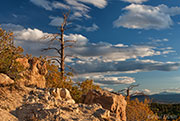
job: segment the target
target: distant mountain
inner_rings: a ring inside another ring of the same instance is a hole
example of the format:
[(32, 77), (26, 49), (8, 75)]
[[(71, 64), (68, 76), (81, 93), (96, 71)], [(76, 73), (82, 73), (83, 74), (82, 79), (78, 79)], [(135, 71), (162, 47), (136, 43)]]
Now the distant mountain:
[(174, 103), (172, 104), (176, 103), (174, 104), (180, 103), (180, 93), (176, 93), (166, 92), (162, 92), (158, 94), (148, 95), (146, 97), (141, 95), (132, 96), (131, 99), (133, 99), (137, 98), (142, 101), (146, 98), (152, 99), (153, 102), (161, 103), (170, 104)]

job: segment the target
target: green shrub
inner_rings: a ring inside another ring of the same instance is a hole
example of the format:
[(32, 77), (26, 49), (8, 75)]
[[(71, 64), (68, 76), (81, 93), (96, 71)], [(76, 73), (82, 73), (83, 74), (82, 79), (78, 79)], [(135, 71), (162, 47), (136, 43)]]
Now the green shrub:
[(4, 73), (8, 75), (11, 78), (15, 80), (19, 78), (20, 78), (19, 74), (22, 70), (23, 72), (23, 66), (21, 66), (18, 62), (14, 61), (18, 58), (24, 56), (22, 55), (23, 49), (20, 47), (16, 47), (14, 44), (13, 38), (14, 40), (13, 33), (11, 32), (7, 32), (1, 28), (0, 29), (0, 73)]

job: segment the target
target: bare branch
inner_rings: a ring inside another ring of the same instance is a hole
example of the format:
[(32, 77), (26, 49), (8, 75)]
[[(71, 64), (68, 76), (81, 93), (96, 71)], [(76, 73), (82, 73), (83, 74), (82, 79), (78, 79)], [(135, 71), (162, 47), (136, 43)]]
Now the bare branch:
[(134, 85), (130, 85), (128, 88), (128, 90), (132, 90), (134, 87), (138, 87), (140, 85), (138, 84)]
[(67, 45), (63, 47), (66, 48), (68, 47), (71, 48), (75, 45)]
[(126, 91), (128, 89), (121, 89), (123, 90), (118, 90), (118, 94), (119, 93)]
[(60, 66), (61, 62), (56, 58), (51, 58), (51, 60), (54, 60), (58, 62)]
[(78, 58), (77, 56), (71, 55), (65, 55), (64, 59), (68, 58), (66, 57)]
[(78, 41), (74, 40), (66, 40), (65, 43), (71, 42), (76, 43)]
[(47, 47), (49, 48), (44, 48), (40, 51), (46, 51), (51, 50), (55, 50), (59, 53), (60, 52), (58, 48), (54, 47)]
[(65, 64), (65, 66), (67, 66), (73, 73), (74, 71), (75, 70), (71, 67)]
[(60, 56), (44, 56), (47, 58), (60, 58)]

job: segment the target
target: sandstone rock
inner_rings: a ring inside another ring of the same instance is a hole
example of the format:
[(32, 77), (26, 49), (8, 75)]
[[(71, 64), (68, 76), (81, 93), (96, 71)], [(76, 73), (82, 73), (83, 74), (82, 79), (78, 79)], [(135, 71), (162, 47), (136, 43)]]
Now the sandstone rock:
[(30, 68), (30, 65), (27, 58), (23, 57), (25, 58), (18, 58), (17, 57), (16, 62), (18, 62), (22, 65), (24, 65), (22, 66), (26, 69)]
[(96, 111), (93, 115), (96, 117), (104, 119), (109, 120), (110, 116), (110, 111), (102, 108), (101, 108), (97, 110)]
[(126, 121), (126, 108), (127, 102), (126, 102), (124, 97), (121, 95), (114, 94), (104, 90), (91, 90), (93, 91), (89, 91), (86, 96), (84, 102), (86, 104), (92, 104), (96, 103), (97, 105), (97, 103), (101, 104), (104, 109), (107, 109), (111, 111), (111, 112), (116, 114), (116, 118), (119, 119), (121, 120), (119, 121)]
[[(81, 104), (67, 103), (67, 101), (72, 100), (73, 100), (70, 95), (65, 95), (69, 93), (67, 89), (60, 88), (54, 89), (56, 88), (49, 89), (29, 87), (21, 87), (24, 88), (20, 90), (14, 89), (10, 89), (9, 87), (5, 86), (4, 87), (0, 87), (0, 110), (0, 121), (76, 121), (120, 121), (122, 120), (117, 120), (116, 115), (116, 114), (107, 109), (105, 109), (99, 104), (91, 104), (93, 105)], [(62, 90), (66, 92), (66, 94), (61, 97), (61, 95), (60, 94)], [(56, 99), (58, 95), (60, 98)]]
[(0, 121), (18, 121), (18, 119), (7, 111), (5, 110), (0, 109)]
[(60, 91), (60, 95), (62, 98), (71, 99), (72, 99), (72, 98), (69, 91), (67, 89), (63, 88), (61, 88)]
[(60, 90), (59, 88), (51, 88), (50, 90), (50, 94), (56, 98), (56, 99), (60, 99), (61, 101)]
[(0, 73), (0, 85), (10, 85), (14, 83), (14, 80), (13, 80), (6, 75), (7, 74)]
[(75, 102), (72, 98), (69, 91), (67, 89), (63, 88), (54, 88), (50, 89), (51, 96), (52, 95), (57, 99), (59, 99), (65, 101), (67, 103), (69, 103), (74, 104)]
[(16, 61), (23, 65), (25, 69), (26, 70), (19, 74), (24, 78), (22, 78), (18, 80), (17, 79), (17, 83), (21, 86), (36, 86), (41, 88), (45, 88), (45, 82), (46, 84), (45, 76), (47, 72), (46, 66), (45, 62), (41, 61), (34, 57), (34, 58), (29, 59), (25, 58), (20, 58), (16, 59)]

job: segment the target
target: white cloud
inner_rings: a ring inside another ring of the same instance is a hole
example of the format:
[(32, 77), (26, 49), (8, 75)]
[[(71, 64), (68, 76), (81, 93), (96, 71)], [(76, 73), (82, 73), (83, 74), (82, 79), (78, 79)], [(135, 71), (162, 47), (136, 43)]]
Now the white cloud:
[(44, 33), (44, 32), (40, 30), (35, 28), (36, 29), (27, 28), (29, 29), (24, 29), (20, 31), (14, 31), (15, 37), (17, 40), (21, 40), (32, 41), (39, 41), (43, 39), (41, 38), (45, 36), (48, 35), (48, 33)]
[(123, 0), (121, 1), (132, 3), (142, 3), (147, 1), (149, 0)]
[(122, 15), (121, 16), (120, 15), (118, 19), (113, 22), (115, 23), (113, 23), (115, 27), (122, 27), (134, 29), (162, 29), (169, 28), (172, 24), (173, 26), (173, 20), (172, 22), (171, 16), (179, 15), (180, 13), (180, 7), (173, 7), (169, 8), (165, 5), (159, 5), (155, 7), (146, 5), (134, 4), (132, 4), (128, 6), (123, 9), (127, 11)]
[(83, 81), (84, 80), (89, 79), (93, 79), (95, 83), (98, 83), (107, 85), (122, 84), (131, 84), (137, 81), (134, 80), (134, 78), (125, 76), (117, 76), (102, 74), (95, 74), (89, 73), (91, 74), (83, 75), (84, 76), (80, 75), (79, 76), (74, 78), (74, 79)]
[(23, 26), (10, 23), (6, 24), (1, 24), (0, 26), (4, 29), (8, 31), (19, 31), (24, 29), (24, 27)]
[(52, 6), (56, 9), (70, 9), (70, 6), (67, 5), (59, 2), (58, 1), (54, 1), (52, 4)]
[(111, 45), (113, 44), (102, 42), (98, 42), (100, 43), (86, 43), (86, 45), (82, 46), (76, 46), (76, 48), (69, 49), (71, 50), (68, 52), (79, 57), (86, 60), (98, 59), (102, 60), (106, 62), (117, 61), (124, 61), (128, 59), (143, 57), (150, 56), (158, 55), (162, 54), (160, 52), (155, 50), (155, 47), (149, 46), (145, 46), (143, 45), (139, 46), (135, 45), (129, 46), (121, 44), (119, 47), (120, 44), (116, 45)]
[(60, 26), (62, 24), (63, 20), (63, 18), (61, 17), (55, 17), (51, 16), (48, 18), (52, 19), (50, 23), (49, 24), (49, 25), (54, 26)]
[(86, 45), (88, 41), (88, 39), (84, 36), (80, 34), (71, 34), (67, 35), (64, 35), (65, 40), (72, 40), (76, 41), (75, 45), (80, 46)]
[(84, 31), (84, 30), (88, 32), (95, 31), (99, 29), (99, 28), (96, 24), (92, 24), (92, 26), (88, 27), (83, 26), (79, 25), (76, 26), (75, 30), (78, 31)]
[(162, 89), (160, 90), (162, 91), (158, 92), (159, 94), (164, 93), (180, 93), (180, 88), (169, 88), (167, 89)]
[(47, 10), (60, 9), (68, 9), (72, 11), (72, 15), (69, 17), (72, 19), (78, 19), (83, 17), (87, 18), (91, 18), (92, 17), (88, 15), (88, 12), (92, 9), (88, 6), (89, 4), (101, 9), (106, 7), (108, 3), (107, 4), (107, 0), (64, 0), (64, 4), (63, 2), (59, 2), (57, 1), (51, 2), (47, 0), (29, 0), (33, 3), (38, 6), (42, 7)]
[(104, 90), (110, 91), (110, 92), (114, 90), (114, 89), (106, 87), (103, 87)]
[(30, 0), (32, 3), (38, 6), (42, 7), (47, 10), (52, 10), (52, 8), (51, 3), (47, 0)]
[(79, 1), (90, 4), (94, 5), (94, 6), (99, 8), (103, 8), (107, 5), (107, 1), (105, 0), (77, 0)]
[(75, 63), (70, 66), (73, 68), (75, 68), (77, 73), (82, 74), (93, 73), (91, 74), (102, 73), (108, 73), (112, 74), (114, 73), (121, 74), (119, 73), (140, 72), (144, 72), (156, 70), (161, 71), (171, 71), (178, 70), (180, 66), (180, 63), (176, 62), (170, 62), (172, 63), (167, 62), (151, 61), (131, 60), (133, 61), (121, 61), (105, 62), (102, 60), (95, 60), (91, 61), (84, 61), (83, 63), (73, 62)]
[(147, 94), (151, 93), (151, 90), (147, 89), (146, 89), (143, 90), (144, 93), (149, 93)]

